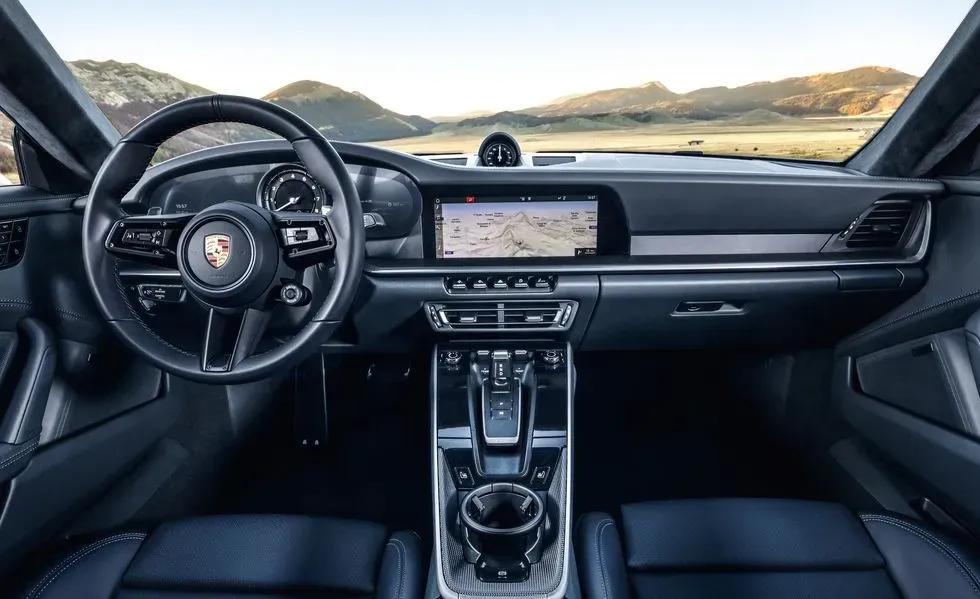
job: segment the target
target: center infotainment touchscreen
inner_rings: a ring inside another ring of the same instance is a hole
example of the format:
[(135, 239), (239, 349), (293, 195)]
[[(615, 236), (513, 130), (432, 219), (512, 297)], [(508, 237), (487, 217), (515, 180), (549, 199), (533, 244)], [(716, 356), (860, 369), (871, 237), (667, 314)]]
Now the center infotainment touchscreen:
[(434, 199), (435, 250), (437, 258), (513, 258), (536, 257), (583, 257), (597, 255), (598, 223), (598, 196), (593, 194), (572, 195), (484, 196), (444, 197)]

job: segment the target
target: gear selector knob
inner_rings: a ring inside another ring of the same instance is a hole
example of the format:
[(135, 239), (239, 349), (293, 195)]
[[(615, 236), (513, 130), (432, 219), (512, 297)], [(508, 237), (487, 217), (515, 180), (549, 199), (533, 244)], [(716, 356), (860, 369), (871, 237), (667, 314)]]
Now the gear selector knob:
[(509, 390), (513, 382), (513, 370), (509, 351), (504, 350), (497, 350), (492, 353), (491, 374), (493, 385), (495, 391), (505, 391)]

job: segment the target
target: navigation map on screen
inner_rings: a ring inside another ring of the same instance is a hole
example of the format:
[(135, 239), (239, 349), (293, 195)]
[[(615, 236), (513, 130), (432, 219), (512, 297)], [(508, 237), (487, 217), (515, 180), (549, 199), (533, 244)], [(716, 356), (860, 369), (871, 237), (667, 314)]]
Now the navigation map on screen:
[(595, 195), (550, 195), (514, 197), (478, 196), (439, 198), (435, 200), (435, 236), (436, 256), (440, 258), (512, 258), (535, 257), (579, 257), (596, 255), (598, 223), (598, 201)]

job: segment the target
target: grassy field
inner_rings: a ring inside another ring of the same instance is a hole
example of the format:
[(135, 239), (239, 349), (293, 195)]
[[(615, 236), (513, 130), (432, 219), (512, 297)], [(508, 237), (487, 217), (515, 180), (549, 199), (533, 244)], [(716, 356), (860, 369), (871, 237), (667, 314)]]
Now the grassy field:
[[(523, 151), (647, 151), (674, 152), (680, 150), (700, 150), (708, 154), (754, 155), (830, 160), (841, 160), (853, 154), (885, 121), (886, 117), (851, 117), (845, 118), (784, 119), (773, 122), (705, 121), (675, 124), (654, 124), (639, 128), (568, 132), (550, 132), (539, 128), (510, 130), (518, 139)], [(410, 153), (473, 153), (487, 131), (462, 130), (457, 132), (440, 132), (425, 136), (377, 142), (376, 144)], [(690, 140), (702, 140), (701, 145), (689, 145)]]

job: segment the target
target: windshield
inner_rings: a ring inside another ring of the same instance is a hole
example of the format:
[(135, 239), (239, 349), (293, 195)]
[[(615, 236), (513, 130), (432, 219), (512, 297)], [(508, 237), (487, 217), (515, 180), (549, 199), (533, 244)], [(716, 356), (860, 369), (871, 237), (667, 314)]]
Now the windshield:
[[(341, 2), (332, 0), (280, 0), (276, 2), (173, 0), (168, 2), (23, 0), (23, 5), (112, 123), (123, 133), (155, 109), (187, 97), (218, 92), (264, 98), (299, 113), (331, 139), (371, 143), (413, 153), (473, 153), (488, 132), (506, 131), (516, 136), (525, 151), (701, 152), (709, 154), (843, 160), (863, 145), (907, 97), (972, 5), (971, 0), (829, 0), (814, 2), (704, 0), (696, 3), (641, 0), (536, 2), (512, 4), (450, 0)], [(259, 138), (265, 134), (244, 125), (205, 126), (167, 144), (162, 158), (212, 145)]]

